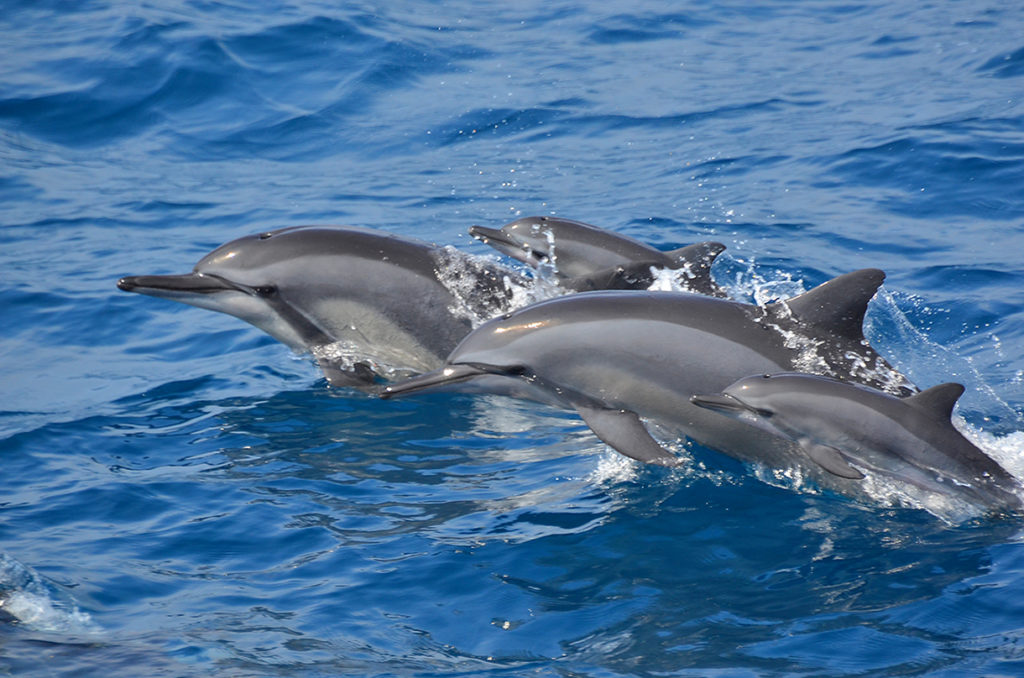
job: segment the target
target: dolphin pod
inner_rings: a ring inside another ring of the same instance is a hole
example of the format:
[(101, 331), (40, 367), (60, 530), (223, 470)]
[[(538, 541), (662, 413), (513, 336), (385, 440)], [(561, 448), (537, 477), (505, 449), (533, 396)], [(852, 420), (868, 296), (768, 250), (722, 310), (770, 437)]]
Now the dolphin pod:
[[(856, 497), (866, 474), (889, 476), (931, 491), (959, 495), (992, 510), (1019, 509), (1016, 480), (958, 433), (948, 419), (959, 392), (949, 385), (921, 392), (868, 344), (862, 332), (866, 307), (885, 277), (873, 268), (842, 275), (792, 299), (760, 307), (728, 300), (711, 275), (711, 266), (725, 246), (708, 241), (664, 253), (638, 241), (581, 222), (550, 217), (528, 217), (495, 229), (473, 226), (470, 234), (533, 269), (536, 276), (552, 271), (560, 288), (576, 292), (514, 310), (531, 280), (493, 261), (386, 233), (353, 227), (294, 227), (243, 237), (215, 249), (185, 275), (124, 277), (117, 283), (121, 289), (170, 299), (240, 317), (297, 350), (313, 352), (331, 384), (379, 388), (374, 382), (419, 373), (379, 389), (383, 398), (440, 390), (506, 394), (576, 410), (600, 440), (624, 455), (648, 463), (672, 466), (680, 461), (652, 436), (644, 421), (656, 423), (735, 458), (773, 468), (798, 468), (821, 485)], [(772, 379), (771, 402), (786, 403), (777, 410), (735, 396), (732, 386), (753, 375), (784, 374)], [(847, 434), (867, 425), (917, 440), (895, 451), (864, 435), (855, 446)], [(673, 271), (686, 292), (648, 292), (658, 269)], [(820, 409), (814, 390), (839, 389), (830, 402), (843, 402), (839, 413)], [(338, 356), (321, 349), (340, 345), (347, 349)]]
[(880, 391), (822, 376), (802, 373), (784, 373), (743, 378), (725, 388), (721, 394), (697, 395), (690, 397), (695, 405), (744, 421), (796, 443), (812, 460), (834, 475), (852, 479), (865, 478), (863, 470), (893, 477), (931, 492), (966, 495), (976, 502), (1008, 509), (1021, 508), (1020, 485), (1013, 477), (954, 428), (950, 419), (955, 404), (965, 389), (957, 383), (942, 384), (902, 399)]

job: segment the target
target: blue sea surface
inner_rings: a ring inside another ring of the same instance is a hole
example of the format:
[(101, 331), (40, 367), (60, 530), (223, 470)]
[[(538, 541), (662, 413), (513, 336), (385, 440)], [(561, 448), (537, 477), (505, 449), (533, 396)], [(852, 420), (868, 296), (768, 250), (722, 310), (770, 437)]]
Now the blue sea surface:
[(883, 354), (922, 387), (957, 380), (968, 388), (957, 409), (958, 425), (1018, 477), (1024, 477), (1024, 13), (1011, 2), (583, 2), (396, 2), (386, 3), (149, 1), (128, 3), (12, 1), (0, 13), (0, 614), (0, 671), (18, 676), (655, 676), (1024, 675), (1024, 522), (1022, 516), (954, 520), (917, 508), (841, 497), (680, 441), (683, 469), (650, 468), (625, 460), (598, 441), (575, 413), (499, 397), (439, 394), (390, 402), (326, 384), (313, 363), (236, 318), (116, 290), (122, 275), (187, 272), (209, 249), (242, 235), (300, 223), (352, 223), (489, 254), (466, 230), (542, 213), (587, 221), (667, 249), (710, 238), (729, 246), (713, 270), (718, 281), (755, 299), (794, 294), (847, 271), (878, 266), (889, 276), (867, 315), (867, 335)]

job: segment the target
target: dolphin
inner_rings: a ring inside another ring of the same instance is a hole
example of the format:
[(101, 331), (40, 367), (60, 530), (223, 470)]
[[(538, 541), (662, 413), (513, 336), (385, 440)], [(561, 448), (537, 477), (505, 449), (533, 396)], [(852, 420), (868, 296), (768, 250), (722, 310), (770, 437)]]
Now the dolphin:
[(741, 378), (718, 394), (692, 396), (693, 404), (757, 426), (797, 444), (815, 462), (832, 475), (857, 480), (865, 477), (864, 471), (892, 477), (934, 493), (963, 496), (979, 504), (1006, 510), (1021, 509), (1020, 485), (1016, 479), (966, 438), (951, 423), (952, 410), (965, 388), (957, 383), (944, 383), (902, 399), (869, 387), (805, 373), (784, 373)]
[[(116, 285), (122, 290), (160, 297), (232, 315), (252, 324), (298, 352), (312, 351), (329, 381), (335, 385), (366, 385), (396, 369), (420, 373), (436, 368), (479, 319), (493, 316), (511, 307), (510, 285), (525, 283), (516, 273), (457, 251), (371, 229), (345, 226), (298, 226), (249, 235), (224, 244), (200, 259), (191, 273), (179, 275), (150, 275), (122, 277)], [(338, 357), (323, 349), (330, 346), (343, 347), (348, 357)]]
[(468, 231), (471, 235), (503, 253), (536, 269), (551, 265), (560, 286), (575, 291), (606, 289), (647, 289), (654, 280), (651, 268), (681, 270), (684, 276), (683, 283), (690, 291), (723, 298), (727, 296), (711, 277), (710, 270), (713, 261), (726, 247), (718, 242), (703, 242), (664, 252), (629, 237), (578, 221), (546, 216), (520, 218), (496, 230), (474, 224)]
[(678, 430), (701, 443), (741, 459), (778, 467), (792, 467), (805, 457), (796, 446), (758, 428), (729, 420), (690, 402), (691, 395), (719, 391), (745, 374), (813, 369), (907, 396), (917, 389), (883, 359), (864, 339), (862, 325), (867, 305), (885, 277), (881, 271), (868, 269), (838, 277), (797, 297), (762, 307), (681, 292), (597, 291), (560, 297), (529, 306), (485, 323), (464, 338), (438, 370), (387, 386), (380, 395), (390, 397), (426, 390), (485, 391), (530, 398), (575, 409), (601, 441), (625, 455), (645, 462), (670, 465), (678, 459), (655, 441), (640, 418), (648, 418)]

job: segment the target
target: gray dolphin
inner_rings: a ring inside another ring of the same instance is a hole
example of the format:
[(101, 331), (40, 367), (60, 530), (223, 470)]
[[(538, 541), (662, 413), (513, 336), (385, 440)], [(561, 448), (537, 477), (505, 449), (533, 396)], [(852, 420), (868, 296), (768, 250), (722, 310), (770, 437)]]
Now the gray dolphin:
[(1002, 509), (1020, 509), (1020, 486), (1016, 479), (956, 430), (950, 419), (954, 405), (965, 389), (961, 384), (944, 383), (903, 399), (862, 385), (845, 383), (824, 376), (799, 373), (787, 373), (741, 378), (718, 395), (697, 395), (690, 399), (696, 405), (750, 423), (798, 444), (807, 456), (831, 474), (856, 480), (864, 477), (862, 470), (896, 478), (935, 493), (968, 497), (973, 502)]
[(653, 439), (639, 418), (646, 417), (675, 428), (701, 443), (741, 459), (783, 468), (799, 464), (805, 455), (795, 446), (752, 426), (737, 423), (690, 403), (693, 394), (717, 392), (744, 375), (812, 368), (907, 396), (916, 389), (865, 342), (861, 328), (867, 305), (884, 278), (883, 272), (870, 269), (841, 276), (797, 297), (763, 307), (686, 293), (622, 291), (586, 292), (545, 301), (495, 319), (477, 328), (458, 345), (441, 369), (391, 385), (381, 394), (385, 398), (428, 389), (479, 390), (532, 398), (574, 408), (600, 439), (627, 457), (669, 465), (677, 460)]
[(518, 219), (497, 230), (473, 225), (469, 230), (470, 234), (503, 253), (536, 269), (546, 265), (552, 266), (560, 286), (576, 291), (607, 289), (647, 289), (653, 282), (651, 267), (684, 271), (684, 284), (691, 291), (723, 298), (727, 296), (711, 277), (710, 270), (713, 261), (726, 247), (718, 242), (703, 242), (670, 251), (661, 251), (632, 238), (582, 222), (554, 217), (536, 216)]
[[(509, 278), (517, 274), (452, 250), (370, 229), (338, 226), (298, 226), (246, 236), (220, 246), (202, 258), (189, 274), (132, 276), (119, 279), (119, 289), (160, 297), (233, 315), (257, 327), (299, 352), (335, 344), (343, 345), (350, 355), (342, 359), (318, 355), (325, 376), (335, 385), (366, 385), (387, 368), (423, 372), (437, 367), (460, 340), (471, 330), (474, 318), (490, 317), (509, 308)], [(453, 290), (470, 290), (457, 296)]]

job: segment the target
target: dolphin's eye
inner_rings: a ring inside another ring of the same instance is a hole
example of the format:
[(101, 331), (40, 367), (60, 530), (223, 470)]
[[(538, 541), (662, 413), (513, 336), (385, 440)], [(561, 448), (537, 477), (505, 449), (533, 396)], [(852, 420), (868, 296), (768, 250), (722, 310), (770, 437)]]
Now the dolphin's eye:
[(258, 235), (258, 239), (261, 240), (265, 240), (270, 238), (274, 235), (273, 234), (272, 232), (265, 232)]
[(277, 292), (277, 288), (273, 286), (261, 286), (257, 287), (252, 287), (253, 292), (256, 296), (263, 297), (268, 297), (273, 295)]
[(540, 261), (547, 261), (549, 258), (548, 254), (539, 250), (531, 249), (531, 255), (535, 258)]
[(764, 379), (770, 379), (772, 375), (768, 374), (763, 374), (762, 377)]

